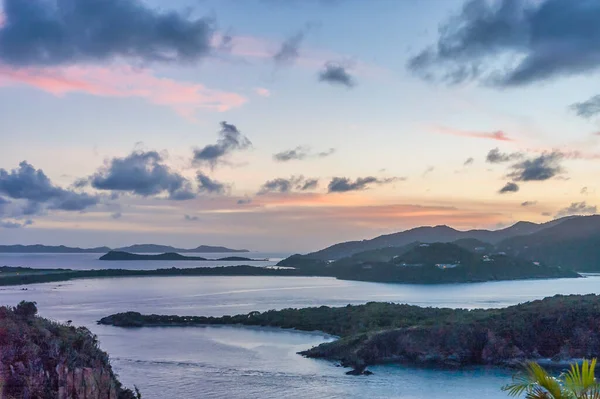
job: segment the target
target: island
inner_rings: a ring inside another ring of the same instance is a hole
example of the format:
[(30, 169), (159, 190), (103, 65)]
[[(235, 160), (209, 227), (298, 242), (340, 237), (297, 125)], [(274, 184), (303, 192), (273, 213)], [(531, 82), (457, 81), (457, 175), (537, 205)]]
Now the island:
[(363, 374), (368, 366), (386, 363), (398, 363), (423, 366), (463, 367), (473, 365), (516, 366), (528, 361), (545, 361), (549, 364), (562, 365), (575, 359), (600, 357), (600, 295), (582, 295), (556, 296), (499, 309), (479, 309), (473, 310), (423, 307), (401, 304), (371, 302), (364, 305), (339, 307), (319, 307), (248, 313), (243, 315), (215, 317), (161, 315), (143, 315), (137, 312), (118, 313), (99, 319), (98, 324), (126, 327), (233, 325), (276, 327), (309, 331), (319, 331), (340, 337), (336, 340), (299, 352), (306, 357), (327, 359), (352, 368), (351, 374)]
[(0, 398), (76, 398), (99, 399), (136, 399), (141, 397), (137, 389), (133, 391), (122, 386), (111, 366), (108, 354), (99, 348), (98, 339), (87, 328), (61, 324), (37, 316), (36, 303), (23, 301), (14, 307), (0, 306)]
[(203, 257), (193, 256), (185, 256), (177, 253), (171, 252), (153, 255), (145, 255), (120, 251), (110, 251), (99, 258), (99, 260), (110, 261), (138, 261), (142, 260), (147, 261), (205, 261), (211, 260), (216, 261), (258, 261), (260, 260), (243, 257), (235, 256), (226, 257), (215, 259), (208, 259)]
[[(507, 280), (551, 278), (580, 278), (579, 274), (570, 270), (512, 257), (502, 253), (486, 254), (472, 252), (456, 244), (448, 243), (436, 243), (430, 244), (414, 243), (404, 247), (368, 251), (332, 262), (302, 258), (296, 260), (293, 256), (275, 266), (257, 267), (249, 265), (185, 268), (168, 268), (149, 270), (109, 269), (87, 270), (57, 269), (37, 269), (22, 267), (0, 267), (0, 286), (62, 281), (83, 278), (165, 276), (262, 276), (301, 277), (330, 277), (345, 280), (367, 281), (389, 283), (430, 284), (467, 283)], [(144, 255), (119, 252), (110, 252), (102, 259), (107, 261), (128, 260), (196, 260), (205, 261), (209, 259), (197, 257), (188, 257), (178, 254)], [(218, 261), (237, 261), (244, 262), (253, 260), (239, 257), (218, 258)]]
[(136, 244), (124, 247), (112, 249), (106, 246), (88, 248), (70, 247), (63, 245), (54, 246), (38, 244), (32, 245), (0, 245), (0, 253), (93, 253), (105, 253), (112, 250), (119, 251), (139, 253), (162, 253), (166, 252), (187, 253), (239, 253), (250, 252), (246, 249), (233, 249), (221, 246), (212, 246), (202, 245), (189, 249), (179, 248), (167, 245), (147, 244)]

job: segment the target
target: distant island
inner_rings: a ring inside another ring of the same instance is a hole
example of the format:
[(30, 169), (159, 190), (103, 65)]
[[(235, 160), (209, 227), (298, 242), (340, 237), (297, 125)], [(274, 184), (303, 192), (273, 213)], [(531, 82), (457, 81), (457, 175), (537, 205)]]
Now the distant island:
[(353, 368), (352, 374), (363, 374), (367, 366), (384, 363), (395, 363), (458, 367), (474, 365), (516, 366), (526, 361), (546, 359), (557, 364), (583, 358), (600, 357), (600, 329), (596, 328), (600, 315), (600, 296), (594, 295), (557, 296), (500, 309), (475, 310), (432, 308), (398, 304), (372, 302), (364, 305), (333, 308), (325, 306), (301, 309), (286, 309), (278, 311), (256, 312), (234, 316), (212, 317), (156, 315), (143, 315), (137, 312), (118, 313), (99, 319), (98, 324), (126, 327), (225, 325), (265, 326), (297, 329), (305, 331), (320, 331), (341, 337), (337, 341), (326, 343), (299, 353), (308, 357), (332, 360)]
[[(186, 268), (169, 268), (150, 270), (109, 269), (89, 270), (51, 269), (36, 269), (21, 267), (0, 267), (0, 286), (60, 281), (87, 278), (121, 277), (166, 276), (304, 276), (333, 277), (338, 279), (394, 283), (427, 284), (464, 283), (507, 280), (547, 278), (577, 278), (581, 276), (574, 271), (532, 262), (501, 254), (484, 255), (470, 251), (456, 244), (450, 243), (415, 244), (400, 248), (390, 248), (356, 254), (352, 257), (334, 262), (290, 258), (286, 260), (295, 267), (280, 266), (274, 267), (255, 267), (251, 265)], [(102, 260), (174, 260), (178, 261), (193, 260), (208, 260), (200, 257), (187, 257), (179, 254), (143, 255), (118, 252), (108, 252)], [(223, 261), (240, 260), (239, 256), (218, 259)], [(249, 260), (242, 257), (242, 263)]]
[(215, 259), (208, 259), (203, 257), (191, 256), (186, 256), (171, 252), (154, 255), (144, 255), (121, 251), (110, 251), (99, 258), (99, 260), (110, 261), (159, 261), (206, 261), (210, 260), (217, 261), (257, 261), (259, 260), (244, 257), (234, 256)]
[(181, 253), (242, 253), (251, 251), (244, 249), (233, 249), (220, 246), (211, 246), (201, 245), (195, 248), (189, 249), (176, 248), (171, 246), (151, 244), (137, 244), (125, 247), (112, 249), (106, 246), (90, 248), (67, 247), (63, 245), (57, 246), (50, 246), (37, 244), (35, 245), (0, 245), (0, 253), (106, 253), (112, 250), (136, 253), (166, 253), (170, 252)]
[(525, 222), (519, 222), (507, 228), (493, 231), (485, 230), (459, 231), (447, 226), (420, 227), (401, 232), (380, 236), (372, 239), (339, 243), (318, 251), (303, 255), (297, 254), (281, 261), (279, 265), (291, 267), (309, 267), (321, 264), (328, 264), (332, 267), (344, 265), (367, 266), (372, 262), (391, 262), (392, 257), (402, 255), (417, 244), (452, 243), (480, 256), (501, 254), (520, 260), (553, 267), (581, 272), (600, 272), (600, 214), (590, 216), (571, 216), (540, 224)]

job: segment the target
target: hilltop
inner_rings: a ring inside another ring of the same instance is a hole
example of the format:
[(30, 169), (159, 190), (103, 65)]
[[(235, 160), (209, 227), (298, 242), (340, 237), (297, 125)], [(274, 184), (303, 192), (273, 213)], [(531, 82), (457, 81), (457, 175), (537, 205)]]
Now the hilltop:
[(86, 328), (60, 324), (37, 316), (36, 303), (23, 301), (15, 307), (0, 306), (0, 398), (30, 398), (51, 399), (55, 398), (74, 399), (78, 398), (95, 399), (134, 399), (140, 397), (121, 385), (111, 367), (108, 354), (99, 348), (97, 337)]
[(304, 255), (296, 254), (280, 262), (282, 266), (301, 267), (331, 264), (354, 266), (365, 261), (390, 261), (391, 257), (401, 255), (414, 246), (429, 243), (452, 243), (464, 249), (480, 255), (503, 254), (522, 260), (559, 268), (585, 272), (600, 271), (600, 214), (591, 216), (571, 216), (540, 224), (525, 222), (519, 222), (505, 229), (493, 231), (481, 230), (459, 231), (447, 226), (421, 227), (368, 240), (340, 243), (321, 250)]

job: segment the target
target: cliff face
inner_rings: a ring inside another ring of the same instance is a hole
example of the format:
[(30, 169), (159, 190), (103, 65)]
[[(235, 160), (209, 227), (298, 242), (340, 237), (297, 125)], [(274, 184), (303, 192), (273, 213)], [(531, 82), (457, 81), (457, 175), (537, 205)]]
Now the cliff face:
[(53, 322), (36, 316), (37, 310), (34, 303), (23, 302), (14, 308), (0, 307), (0, 398), (81, 399), (135, 399), (136, 395), (131, 390), (123, 388), (110, 366), (108, 355), (99, 348), (96, 336), (84, 327), (77, 328)]

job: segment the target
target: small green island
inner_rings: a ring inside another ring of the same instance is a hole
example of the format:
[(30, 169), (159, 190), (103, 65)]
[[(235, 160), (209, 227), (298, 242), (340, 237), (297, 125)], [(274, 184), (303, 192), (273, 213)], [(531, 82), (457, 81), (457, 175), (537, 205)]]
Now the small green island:
[(304, 356), (331, 360), (353, 368), (350, 374), (364, 374), (368, 365), (392, 363), (426, 366), (464, 367), (472, 365), (517, 366), (529, 361), (536, 361), (550, 365), (562, 366), (575, 359), (600, 357), (600, 295), (558, 295), (551, 297), (501, 309), (478, 309), (474, 310), (420, 307), (411, 305), (373, 302), (364, 305), (340, 307), (319, 307), (260, 312), (233, 316), (213, 317), (163, 315), (145, 315), (135, 312), (118, 313), (99, 319), (98, 324), (128, 327), (236, 325), (276, 327), (306, 331), (319, 331), (338, 336), (338, 340), (326, 343), (300, 352)]
[(259, 261), (261, 260), (237, 256), (233, 256), (214, 259), (209, 259), (197, 256), (187, 256), (172, 252), (151, 255), (143, 254), (139, 254), (122, 251), (110, 251), (99, 258), (99, 260), (108, 261), (209, 261), (207, 260), (216, 261)]

